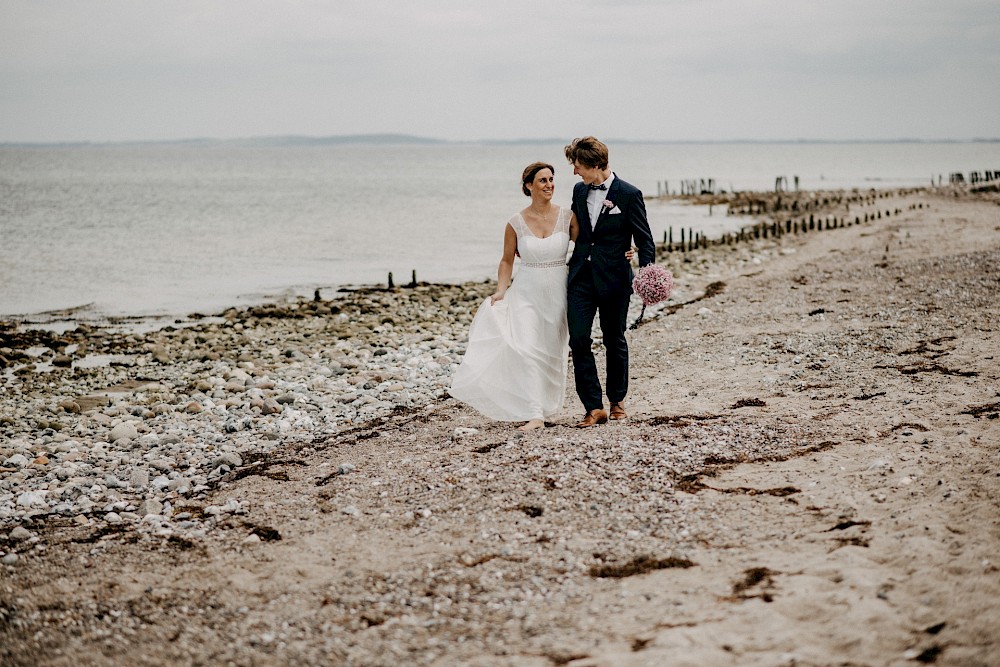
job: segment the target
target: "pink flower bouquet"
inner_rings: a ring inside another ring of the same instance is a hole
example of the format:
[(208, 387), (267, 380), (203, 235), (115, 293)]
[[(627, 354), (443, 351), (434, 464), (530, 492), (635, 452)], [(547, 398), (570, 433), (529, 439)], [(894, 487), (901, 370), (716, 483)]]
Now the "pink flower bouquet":
[(673, 287), (673, 278), (671, 272), (660, 265), (651, 264), (638, 269), (632, 283), (633, 289), (640, 297), (644, 307), (661, 302), (669, 298)]

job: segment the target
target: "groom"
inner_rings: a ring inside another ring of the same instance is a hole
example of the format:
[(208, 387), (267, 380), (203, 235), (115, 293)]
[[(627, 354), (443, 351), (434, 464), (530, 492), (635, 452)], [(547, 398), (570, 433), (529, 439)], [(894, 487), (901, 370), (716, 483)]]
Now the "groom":
[(606, 354), (606, 385), (610, 406), (610, 420), (626, 419), (624, 403), (628, 388), (628, 350), (625, 333), (633, 272), (625, 253), (631, 248), (633, 240), (638, 250), (640, 266), (652, 264), (655, 258), (655, 246), (647, 220), (643, 197), (638, 189), (617, 177), (608, 166), (608, 147), (596, 138), (589, 136), (573, 140), (565, 149), (565, 155), (582, 181), (574, 186), (572, 208), (580, 228), (569, 264), (567, 315), (577, 392), (587, 412), (576, 427), (583, 428), (607, 422), (609, 415), (603, 408), (603, 396), (593, 351), (591, 334), (594, 318), (598, 313)]

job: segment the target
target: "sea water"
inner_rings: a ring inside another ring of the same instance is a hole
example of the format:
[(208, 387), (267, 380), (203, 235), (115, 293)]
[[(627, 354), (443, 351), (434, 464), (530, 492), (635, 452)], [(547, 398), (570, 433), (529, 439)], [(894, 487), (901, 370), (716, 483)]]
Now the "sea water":
[[(451, 144), (244, 145), (210, 141), (202, 144), (154, 144), (0, 147), (0, 318), (69, 310), (77, 317), (214, 313), (228, 307), (321, 290), (326, 297), (343, 285), (384, 283), (391, 271), (397, 284), (409, 282), (415, 270), (418, 280), (451, 282), (495, 278), (506, 220), (529, 203), (518, 183), (523, 166), (540, 159), (556, 166), (556, 203), (568, 206), (575, 178), (565, 160), (561, 143)], [(779, 175), (803, 189), (882, 188), (926, 185), (951, 173), (1000, 169), (1000, 143), (789, 143), (645, 144), (612, 142), (612, 169), (645, 192), (652, 235), (660, 241), (669, 228), (691, 228), (713, 237), (749, 223), (745, 218), (726, 215), (725, 207), (692, 207), (656, 198), (664, 188), (677, 193), (681, 180), (713, 178), (718, 190), (772, 190)]]

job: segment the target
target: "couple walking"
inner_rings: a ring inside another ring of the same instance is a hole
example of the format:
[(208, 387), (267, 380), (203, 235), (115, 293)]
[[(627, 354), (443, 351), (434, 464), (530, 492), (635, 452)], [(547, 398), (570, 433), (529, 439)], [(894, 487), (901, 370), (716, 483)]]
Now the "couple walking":
[[(498, 290), (481, 305), (471, 325), (467, 350), (452, 382), (450, 394), (490, 418), (503, 421), (525, 421), (522, 431), (542, 427), (546, 418), (557, 415), (564, 403), (567, 369), (567, 342), (572, 352), (576, 390), (586, 412), (578, 427), (588, 427), (608, 421), (590, 335), (595, 317), (599, 318), (606, 354), (606, 391), (610, 404), (610, 419), (626, 419), (624, 403), (628, 388), (628, 349), (625, 335), (632, 280), (633, 240), (638, 251), (640, 267), (654, 263), (654, 245), (641, 192), (610, 171), (607, 146), (593, 137), (583, 137), (565, 147), (566, 158), (582, 181), (574, 186), (571, 210), (553, 204), (555, 168), (539, 161), (528, 166), (522, 174), (522, 190), (532, 203), (509, 220), (505, 229), (503, 254), (498, 268)], [(516, 281), (512, 281), (515, 254), (521, 258)], [(570, 241), (576, 243), (568, 263), (566, 257)]]

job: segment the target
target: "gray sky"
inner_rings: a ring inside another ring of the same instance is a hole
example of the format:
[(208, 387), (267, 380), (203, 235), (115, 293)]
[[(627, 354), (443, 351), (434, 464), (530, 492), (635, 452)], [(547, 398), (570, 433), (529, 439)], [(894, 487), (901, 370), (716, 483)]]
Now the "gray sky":
[(575, 0), (391, 0), (281, 1), (0, 0), (0, 142), (135, 140), (296, 134), (314, 136), (394, 132), (454, 140), (570, 137), (588, 133), (609, 138), (669, 140), (971, 138), (1000, 136), (1000, 3), (995, 0)]

